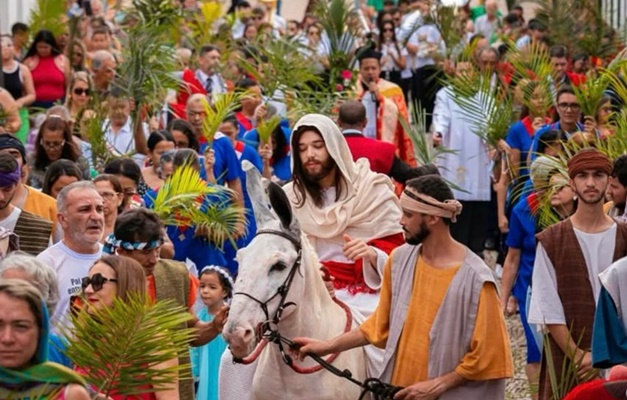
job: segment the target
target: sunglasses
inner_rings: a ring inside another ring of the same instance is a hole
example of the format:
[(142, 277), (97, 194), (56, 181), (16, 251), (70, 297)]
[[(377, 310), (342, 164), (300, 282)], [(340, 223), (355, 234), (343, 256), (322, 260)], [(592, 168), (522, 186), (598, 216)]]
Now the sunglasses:
[(85, 94), (87, 96), (91, 95), (90, 94), (90, 89), (75, 88), (73, 91), (74, 94), (77, 95), (81, 95)]
[(81, 285), (83, 293), (90, 284), (95, 292), (102, 290), (104, 284), (108, 282), (118, 282), (118, 279), (106, 278), (99, 273), (97, 273), (90, 277), (86, 277), (82, 278)]
[(382, 30), (384, 31), (382, 32), (392, 32), (395, 30), (387, 28)]

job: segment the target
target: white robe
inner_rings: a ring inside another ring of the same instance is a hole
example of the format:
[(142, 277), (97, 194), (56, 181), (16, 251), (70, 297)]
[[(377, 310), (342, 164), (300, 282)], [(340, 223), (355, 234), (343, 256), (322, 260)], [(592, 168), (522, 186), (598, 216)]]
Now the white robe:
[(437, 157), (436, 163), (442, 177), (464, 191), (453, 189), (455, 199), (463, 201), (489, 201), (491, 182), (490, 174), (491, 164), (486, 143), (480, 136), (475, 133), (479, 127), (479, 121), (475, 124), (469, 123), (468, 115), (455, 100), (454, 95), (449, 88), (444, 87), (437, 92), (433, 116), (433, 123), (434, 131), (442, 135), (442, 146), (456, 152), (442, 154)]

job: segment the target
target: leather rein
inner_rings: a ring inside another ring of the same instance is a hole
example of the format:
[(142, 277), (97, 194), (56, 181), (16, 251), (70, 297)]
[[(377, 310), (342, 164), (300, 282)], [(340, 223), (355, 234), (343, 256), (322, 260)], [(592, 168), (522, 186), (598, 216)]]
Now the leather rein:
[[(274, 343), (278, 345), (283, 360), (291, 369), (300, 374), (309, 374), (317, 372), (324, 368), (320, 364), (313, 367), (302, 367), (295, 364), (292, 358), (284, 349), (283, 344), (288, 344), (291, 348), (294, 342), (285, 343), (285, 338), (278, 332), (278, 324), (281, 322), (283, 311), (288, 307), (297, 305), (293, 302), (285, 302), (297, 271), (299, 271), (302, 259), (302, 246), (300, 240), (289, 234), (283, 231), (266, 229), (257, 231), (257, 235), (266, 234), (279, 236), (286, 239), (292, 243), (297, 250), (298, 254), (286, 278), (275, 294), (265, 301), (261, 301), (248, 293), (244, 292), (235, 292), (233, 296), (240, 295), (247, 297), (259, 304), (266, 318), (265, 322), (261, 324), (260, 328), (257, 333), (260, 342), (250, 356), (242, 359), (234, 359), (235, 362), (247, 365), (255, 361), (259, 356), (268, 343)], [(346, 312), (346, 321), (344, 333), (350, 331), (352, 324), (352, 314), (348, 306), (334, 297), (333, 298), (334, 302), (340, 306)], [(279, 304), (273, 317), (271, 319), (267, 304), (276, 298), (276, 297), (280, 297)], [(325, 361), (330, 364), (336, 360), (340, 353), (338, 352), (330, 355)]]

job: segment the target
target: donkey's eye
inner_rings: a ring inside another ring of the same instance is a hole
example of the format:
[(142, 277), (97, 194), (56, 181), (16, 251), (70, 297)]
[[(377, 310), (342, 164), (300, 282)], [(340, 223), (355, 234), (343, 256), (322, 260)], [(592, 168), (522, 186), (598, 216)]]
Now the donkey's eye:
[(278, 262), (272, 265), (271, 269), (270, 267), (270, 272), (279, 272), (285, 270), (287, 266), (282, 262)]

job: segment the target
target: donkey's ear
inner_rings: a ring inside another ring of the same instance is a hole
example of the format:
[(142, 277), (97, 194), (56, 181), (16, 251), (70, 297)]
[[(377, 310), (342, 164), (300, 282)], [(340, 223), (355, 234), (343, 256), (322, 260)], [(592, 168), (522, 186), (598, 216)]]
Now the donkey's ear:
[(247, 160), (243, 160), (242, 166), (246, 174), (246, 189), (253, 205), (254, 216), (258, 227), (260, 227), (276, 219), (269, 208), (269, 201), (262, 184), (262, 176), (254, 165)]
[(283, 189), (277, 184), (273, 182), (269, 182), (267, 189), (269, 198), (273, 210), (279, 218), (284, 229), (299, 237), (300, 235), (300, 228), (297, 220), (294, 218), (291, 205), (287, 196)]

